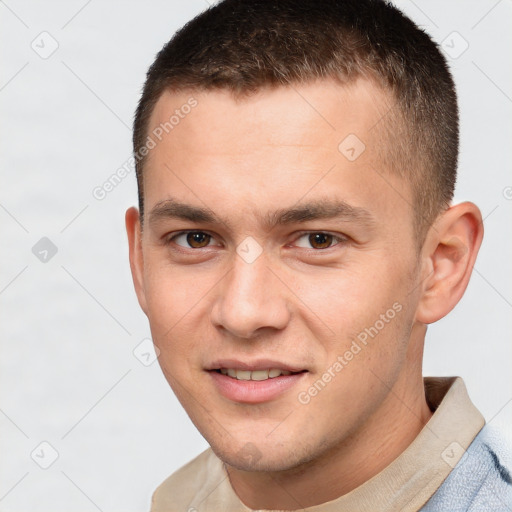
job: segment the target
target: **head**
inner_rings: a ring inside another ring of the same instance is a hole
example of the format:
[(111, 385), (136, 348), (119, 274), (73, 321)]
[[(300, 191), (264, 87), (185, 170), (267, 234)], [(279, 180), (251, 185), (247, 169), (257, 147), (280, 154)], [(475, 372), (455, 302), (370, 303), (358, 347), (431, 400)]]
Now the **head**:
[[(182, 28), (162, 50), (149, 70), (134, 122), (134, 145), (139, 193), (139, 211), (131, 208), (126, 215), (131, 265), (139, 303), (148, 317), (163, 373), (191, 418), (213, 448), (228, 464), (247, 470), (284, 470), (309, 462), (354, 437), (364, 426), (398, 407), (389, 392), (421, 385), (421, 362), (426, 325), (444, 316), (455, 306), (465, 290), (483, 233), (478, 210), (471, 202), (450, 207), (456, 176), (458, 145), (458, 116), (454, 85), (443, 56), (430, 38), (394, 7), (382, 1), (226, 0), (209, 9)], [(294, 373), (256, 391), (227, 382), (226, 370), (240, 370), (240, 378), (264, 378), (268, 369)]]

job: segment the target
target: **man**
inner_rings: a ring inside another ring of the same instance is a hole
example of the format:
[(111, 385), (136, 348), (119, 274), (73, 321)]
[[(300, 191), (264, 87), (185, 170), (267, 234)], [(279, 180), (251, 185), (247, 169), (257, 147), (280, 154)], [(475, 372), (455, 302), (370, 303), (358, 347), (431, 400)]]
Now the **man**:
[(501, 440), (492, 438), (481, 414), (471, 403), (461, 378), (422, 378), (422, 354), (427, 326), (449, 313), (465, 292), (483, 235), (481, 212), (473, 203), (451, 204), (458, 156), (458, 118), (455, 88), (444, 58), (428, 36), (385, 1), (225, 0), (192, 20), (162, 49), (149, 71), (135, 119), (134, 145), (139, 191), (139, 210), (130, 207), (126, 215), (132, 273), (140, 305), (147, 314), (163, 374), (210, 448), (166, 480), (153, 495), (152, 511), (314, 510), (319, 511), (507, 510), (512, 507), (511, 477), (501, 458)]

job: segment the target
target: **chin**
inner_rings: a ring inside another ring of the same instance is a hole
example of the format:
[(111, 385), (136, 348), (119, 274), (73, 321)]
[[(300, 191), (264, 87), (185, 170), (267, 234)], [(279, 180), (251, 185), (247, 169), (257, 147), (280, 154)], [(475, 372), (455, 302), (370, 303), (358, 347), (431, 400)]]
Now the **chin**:
[(276, 472), (285, 471), (300, 467), (303, 464), (308, 461), (308, 457), (305, 457), (290, 446), (276, 446), (271, 444), (267, 442), (247, 442), (238, 444), (239, 448), (234, 450), (235, 443), (228, 446), (218, 447), (211, 444), (212, 449), (215, 453), (223, 462), (232, 467), (241, 471), (260, 472)]

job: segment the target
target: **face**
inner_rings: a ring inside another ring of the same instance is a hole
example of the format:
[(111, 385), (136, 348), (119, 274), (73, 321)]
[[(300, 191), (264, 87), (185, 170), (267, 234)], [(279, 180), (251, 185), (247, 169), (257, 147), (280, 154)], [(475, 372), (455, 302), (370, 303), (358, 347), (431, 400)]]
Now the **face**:
[(237, 100), (227, 91), (165, 93), (155, 107), (148, 134), (160, 129), (178, 109), (182, 115), (149, 153), (144, 173), (145, 214), (141, 238), (136, 220), (133, 226), (133, 274), (140, 303), (148, 317), (164, 375), (197, 428), (224, 461), (239, 469), (286, 470), (317, 459), (363, 429), (382, 411), (390, 390), (405, 386), (411, 368), (418, 369), (418, 360), (411, 360), (416, 304), (417, 260), (413, 227), (412, 192), (407, 184), (383, 166), (379, 123), (389, 107), (387, 95), (363, 80), (346, 87), (325, 81), (314, 84), (265, 90), (247, 98)]

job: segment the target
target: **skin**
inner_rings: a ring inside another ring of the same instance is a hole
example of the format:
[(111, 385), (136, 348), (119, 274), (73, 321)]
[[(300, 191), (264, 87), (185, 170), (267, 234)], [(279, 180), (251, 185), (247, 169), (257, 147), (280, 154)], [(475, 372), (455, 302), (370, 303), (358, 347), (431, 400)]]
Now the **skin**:
[[(386, 93), (362, 79), (347, 87), (325, 80), (313, 84), (264, 90), (244, 99), (236, 99), (227, 91), (185, 91), (161, 96), (150, 119), (150, 132), (193, 96), (199, 103), (149, 154), (144, 173), (145, 213), (142, 230), (137, 209), (131, 207), (126, 214), (131, 266), (138, 301), (148, 318), (163, 373), (197, 428), (224, 462), (235, 492), (248, 507), (293, 510), (324, 503), (351, 491), (382, 470), (407, 448), (432, 415), (425, 399), (421, 368), (426, 325), (443, 317), (455, 306), (466, 288), (483, 234), (480, 212), (472, 202), (450, 207), (437, 218), (418, 253), (413, 224), (412, 192), (408, 182), (384, 167), (377, 148), (382, 146), (382, 135), (377, 124), (392, 102)], [(297, 385), (270, 401), (261, 404), (237, 403), (220, 395), (206, 369), (218, 357), (246, 360), (272, 358), (306, 370)], [(367, 212), (362, 218), (325, 218), (268, 227), (264, 221), (269, 213), (318, 201), (341, 200)], [(370, 327), (397, 302), (402, 308), (307, 405), (299, 402), (298, 392), (307, 391), (351, 346), (361, 332)], [(171, 198), (212, 211), (221, 222), (197, 222), (167, 217), (151, 217), (156, 204)], [(349, 161), (337, 148), (348, 134), (356, 134), (367, 147), (355, 161)], [(206, 247), (191, 248), (184, 237), (168, 240), (182, 230), (198, 230), (213, 236)], [(256, 240), (263, 252), (253, 263), (246, 263), (235, 250), (249, 236)], [(323, 249), (310, 244), (309, 232), (334, 234), (331, 247)]]

